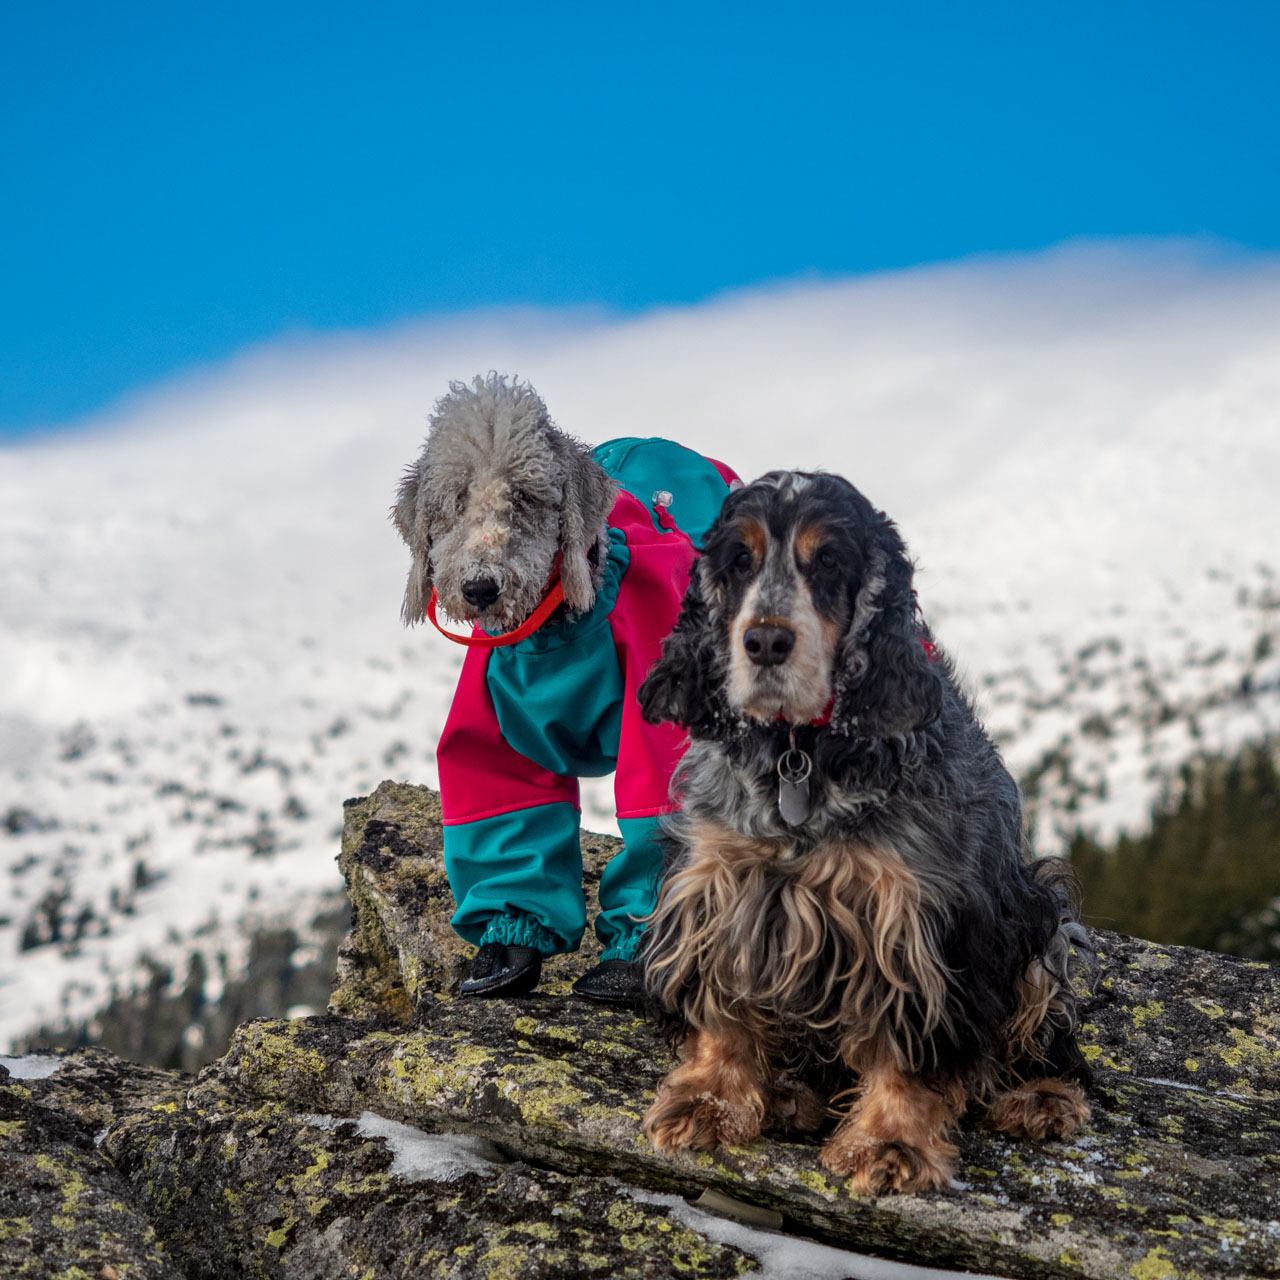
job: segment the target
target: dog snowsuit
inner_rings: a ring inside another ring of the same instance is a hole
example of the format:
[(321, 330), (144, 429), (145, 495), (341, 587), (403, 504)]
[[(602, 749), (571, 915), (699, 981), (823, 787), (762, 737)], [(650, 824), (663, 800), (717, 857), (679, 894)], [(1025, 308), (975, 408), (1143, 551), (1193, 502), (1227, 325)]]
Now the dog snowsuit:
[(576, 950), (585, 930), (577, 779), (615, 773), (616, 813), (625, 846), (602, 871), (596, 926), (606, 959), (633, 960), (643, 930), (637, 919), (652, 912), (662, 871), (656, 834), (659, 815), (670, 811), (669, 782), (684, 746), (684, 733), (671, 725), (648, 726), (642, 719), (636, 693), (676, 619), (698, 548), (736, 477), (729, 469), (668, 440), (620, 439), (597, 446), (592, 455), (620, 487), (607, 521), (608, 540), (603, 577), (592, 610), (545, 624), (527, 638), (505, 648), (469, 648), (438, 750), (446, 872), (458, 907), (451, 924), (470, 943), (530, 947), (546, 955)]

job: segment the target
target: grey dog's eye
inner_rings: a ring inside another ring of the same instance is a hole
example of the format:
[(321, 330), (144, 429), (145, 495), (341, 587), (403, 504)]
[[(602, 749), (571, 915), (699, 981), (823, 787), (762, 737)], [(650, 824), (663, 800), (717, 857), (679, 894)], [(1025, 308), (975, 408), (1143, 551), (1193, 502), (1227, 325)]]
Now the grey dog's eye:
[(835, 567), (838, 562), (837, 555), (833, 549), (824, 547), (817, 553), (816, 560), (819, 566), (825, 569), (831, 569)]
[(732, 567), (736, 570), (745, 572), (752, 567), (753, 559), (752, 554), (749, 549), (743, 547), (737, 552), (732, 561)]

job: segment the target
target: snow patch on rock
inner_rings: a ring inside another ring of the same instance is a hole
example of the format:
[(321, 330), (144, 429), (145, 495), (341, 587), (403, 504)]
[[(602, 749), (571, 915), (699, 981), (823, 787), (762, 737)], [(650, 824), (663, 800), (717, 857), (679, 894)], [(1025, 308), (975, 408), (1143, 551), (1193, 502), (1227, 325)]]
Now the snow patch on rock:
[[(366, 1110), (356, 1120), (357, 1130), (363, 1137), (384, 1140), (393, 1155), (393, 1163), (388, 1171), (391, 1175), (413, 1181), (452, 1182), (469, 1173), (491, 1176), (496, 1165), (505, 1162), (505, 1158), (491, 1141), (472, 1135), (452, 1133), (428, 1134), (414, 1127), (386, 1119)], [(303, 1115), (301, 1119), (312, 1126), (332, 1130), (349, 1121), (326, 1115)]]

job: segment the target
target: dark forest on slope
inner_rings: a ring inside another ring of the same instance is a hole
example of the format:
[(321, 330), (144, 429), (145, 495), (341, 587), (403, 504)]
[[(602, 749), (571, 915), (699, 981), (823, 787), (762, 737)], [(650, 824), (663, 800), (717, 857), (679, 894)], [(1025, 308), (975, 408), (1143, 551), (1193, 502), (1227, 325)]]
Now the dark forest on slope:
[(1246, 748), (1231, 758), (1207, 757), (1182, 767), (1154, 812), (1151, 829), (1142, 836), (1124, 836), (1108, 848), (1081, 834), (1074, 840), (1069, 855), (1081, 883), (1085, 918), (1091, 924), (1163, 943), (1195, 946), (1265, 960), (1280, 960), (1280, 776), (1275, 743)]

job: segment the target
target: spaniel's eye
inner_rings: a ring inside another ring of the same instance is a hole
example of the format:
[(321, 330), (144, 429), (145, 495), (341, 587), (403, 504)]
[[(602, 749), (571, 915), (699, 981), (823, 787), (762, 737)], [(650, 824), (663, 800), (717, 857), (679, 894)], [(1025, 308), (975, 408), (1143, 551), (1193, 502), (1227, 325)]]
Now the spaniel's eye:
[(731, 563), (731, 567), (736, 571), (741, 572), (747, 572), (752, 568), (753, 562), (753, 557), (751, 552), (747, 547), (743, 547), (738, 550)]
[(836, 553), (831, 547), (824, 547), (817, 553), (816, 562), (822, 569), (827, 570), (835, 568), (838, 563), (838, 558)]

